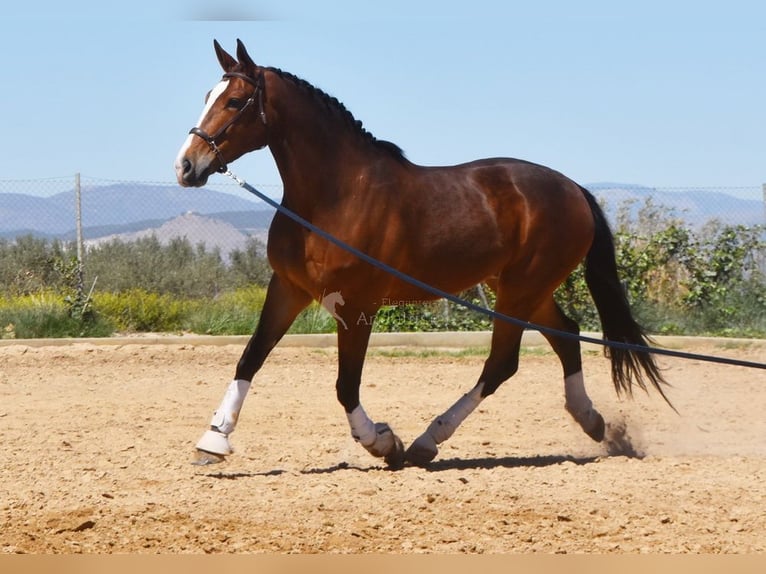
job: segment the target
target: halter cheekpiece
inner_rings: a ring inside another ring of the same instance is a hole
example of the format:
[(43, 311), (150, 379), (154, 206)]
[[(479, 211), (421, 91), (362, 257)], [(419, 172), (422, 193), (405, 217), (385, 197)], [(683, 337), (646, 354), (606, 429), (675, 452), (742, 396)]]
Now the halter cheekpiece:
[(257, 102), (259, 109), (259, 115), (264, 125), (268, 125), (264, 109), (263, 100), (265, 85), (263, 72), (260, 72), (257, 78), (253, 78), (243, 73), (237, 72), (226, 72), (221, 79), (238, 78), (253, 86), (253, 91), (242, 107), (212, 135), (197, 127), (192, 128), (189, 133), (197, 136), (204, 140), (215, 154), (219, 162), (219, 166), (218, 171), (222, 173), (226, 172), (228, 168), (216, 141), (232, 125), (242, 116), (247, 109)]

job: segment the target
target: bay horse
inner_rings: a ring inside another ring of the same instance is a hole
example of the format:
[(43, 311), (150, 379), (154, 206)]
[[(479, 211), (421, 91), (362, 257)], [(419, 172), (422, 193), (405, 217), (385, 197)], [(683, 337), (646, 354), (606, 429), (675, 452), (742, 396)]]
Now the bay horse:
[[(227, 171), (227, 164), (249, 152), (269, 147), (283, 183), (282, 205), (351, 246), (445, 293), (459, 293), (484, 281), (496, 292), (496, 312), (567, 333), (579, 334), (579, 328), (554, 301), (553, 293), (582, 260), (585, 264), (587, 284), (599, 313), (605, 339), (627, 343), (632, 346), (607, 350), (616, 392), (630, 394), (634, 383), (646, 390), (649, 383), (663, 395), (663, 378), (650, 352), (644, 330), (633, 318), (617, 272), (613, 238), (601, 207), (587, 190), (553, 169), (518, 159), (491, 158), (449, 167), (422, 167), (409, 161), (397, 145), (374, 138), (338, 100), (287, 71), (256, 65), (239, 39), (235, 59), (214, 40), (215, 53), (224, 73), (221, 81), (209, 92), (198, 124), (191, 129), (176, 158), (175, 169), (180, 186), (204, 186), (212, 173)], [(255, 375), (302, 309), (329, 294), (339, 294), (344, 305), (331, 308), (342, 315), (337, 328), (338, 363), (337, 398), (344, 409), (353, 438), (392, 469), (408, 464), (426, 465), (438, 455), (438, 445), (448, 439), (477, 406), (517, 371), (523, 326), (495, 319), (489, 355), (475, 385), (437, 418), (406, 448), (387, 423), (373, 422), (360, 403), (360, 381), (373, 321), (356, 319), (373, 317), (385, 301), (427, 301), (436, 297), (365, 262), (278, 212), (269, 228), (267, 255), (273, 270), (259, 322), (243, 352), (221, 402), (197, 445), (199, 463), (219, 462), (233, 452), (229, 439)], [(578, 339), (544, 332), (563, 368), (564, 406), (589, 437), (599, 442), (605, 439), (605, 422), (586, 394)]]

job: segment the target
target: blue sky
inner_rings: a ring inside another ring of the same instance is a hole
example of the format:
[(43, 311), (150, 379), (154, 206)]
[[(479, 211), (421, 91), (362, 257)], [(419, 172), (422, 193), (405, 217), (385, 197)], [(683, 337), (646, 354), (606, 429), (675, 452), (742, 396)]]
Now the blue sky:
[[(731, 193), (759, 200), (766, 171), (766, 3), (758, 1), (698, 2), (554, 2), (389, 0), (373, 2), (331, 1), (136, 1), (93, 7), (91, 1), (29, 2), (5, 7), (0, 49), (3, 76), (0, 180), (50, 178), (79, 173), (88, 178), (174, 182), (172, 164), (177, 151), (202, 109), (204, 95), (218, 80), (221, 74), (211, 45), (215, 37), (232, 52), (237, 38), (242, 38), (256, 62), (291, 71), (338, 98), (375, 136), (398, 143), (413, 162), (431, 165), (456, 163), (489, 156), (517, 157), (548, 165), (583, 183), (610, 181), (661, 187), (748, 188)], [(239, 160), (231, 168), (256, 186), (280, 183), (267, 150)]]

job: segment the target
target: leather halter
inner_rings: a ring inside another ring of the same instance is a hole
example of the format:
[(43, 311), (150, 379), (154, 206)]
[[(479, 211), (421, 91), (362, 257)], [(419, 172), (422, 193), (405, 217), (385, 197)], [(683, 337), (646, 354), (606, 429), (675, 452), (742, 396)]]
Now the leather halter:
[(219, 162), (219, 166), (218, 171), (222, 173), (226, 172), (228, 168), (216, 141), (221, 136), (242, 116), (247, 109), (257, 102), (259, 109), (259, 115), (264, 125), (268, 125), (263, 104), (263, 96), (265, 89), (265, 85), (263, 72), (260, 72), (257, 78), (253, 78), (243, 73), (235, 72), (228, 72), (223, 75), (222, 79), (237, 78), (241, 79), (253, 86), (253, 91), (242, 107), (212, 135), (209, 134), (199, 127), (194, 127), (188, 132), (197, 136), (204, 140), (215, 154)]

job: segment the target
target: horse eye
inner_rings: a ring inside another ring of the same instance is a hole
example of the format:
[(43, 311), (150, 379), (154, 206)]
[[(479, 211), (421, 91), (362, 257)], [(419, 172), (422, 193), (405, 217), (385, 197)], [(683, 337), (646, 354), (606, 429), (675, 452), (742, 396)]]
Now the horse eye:
[(243, 106), (243, 101), (237, 98), (230, 98), (227, 103), (227, 108), (232, 108), (238, 110), (242, 108)]

